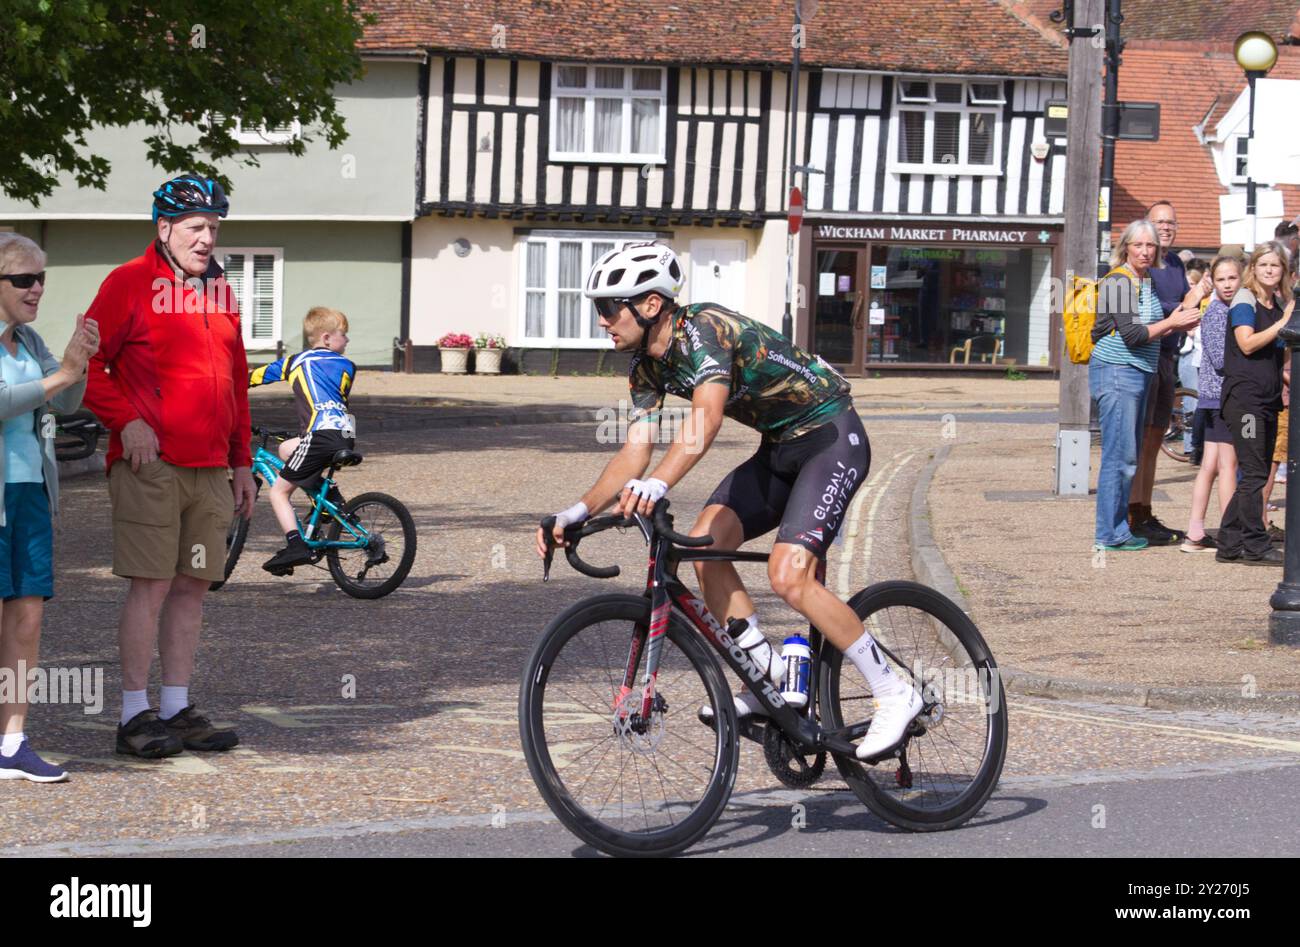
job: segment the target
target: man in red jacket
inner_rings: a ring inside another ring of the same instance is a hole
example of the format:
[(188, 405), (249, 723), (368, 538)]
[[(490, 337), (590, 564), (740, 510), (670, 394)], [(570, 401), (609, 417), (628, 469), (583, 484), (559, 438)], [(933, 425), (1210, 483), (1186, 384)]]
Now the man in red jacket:
[[(251, 516), (254, 498), (249, 441), (248, 373), (236, 299), (214, 257), (219, 221), (229, 210), (222, 186), (210, 179), (184, 174), (154, 191), (153, 214), (158, 239), (142, 255), (115, 269), (104, 281), (86, 316), (98, 320), (103, 344), (90, 363), (85, 403), (112, 432), (106, 461), (113, 510), (114, 572), (131, 582), (118, 624), (124, 694), (116, 752), (151, 758), (174, 755), (182, 750), (228, 750), (239, 743), (234, 730), (219, 730), (195, 710), (188, 693), (201, 626), (203, 597), (212, 581), (224, 578), (225, 539), (232, 513)], [(156, 643), (163, 668), (160, 710), (151, 709), (146, 686)]]

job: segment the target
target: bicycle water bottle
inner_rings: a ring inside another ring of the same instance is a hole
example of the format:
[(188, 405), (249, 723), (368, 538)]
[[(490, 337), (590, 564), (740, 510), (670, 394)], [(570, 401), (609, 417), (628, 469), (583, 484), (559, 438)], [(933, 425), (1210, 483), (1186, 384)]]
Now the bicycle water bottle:
[(786, 638), (783, 643), (782, 658), (785, 668), (784, 686), (782, 692), (782, 699), (792, 707), (801, 708), (807, 705), (808, 699), (811, 653), (809, 642), (802, 636), (797, 634)]

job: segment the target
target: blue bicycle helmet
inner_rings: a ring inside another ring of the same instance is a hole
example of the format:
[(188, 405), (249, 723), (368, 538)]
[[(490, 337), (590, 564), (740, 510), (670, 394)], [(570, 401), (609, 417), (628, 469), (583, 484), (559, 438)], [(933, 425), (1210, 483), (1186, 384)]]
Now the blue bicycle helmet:
[(173, 218), (196, 213), (214, 213), (223, 218), (228, 215), (229, 201), (222, 187), (216, 180), (192, 174), (185, 174), (166, 182), (153, 193), (153, 205), (152, 216), (154, 223), (161, 217)]

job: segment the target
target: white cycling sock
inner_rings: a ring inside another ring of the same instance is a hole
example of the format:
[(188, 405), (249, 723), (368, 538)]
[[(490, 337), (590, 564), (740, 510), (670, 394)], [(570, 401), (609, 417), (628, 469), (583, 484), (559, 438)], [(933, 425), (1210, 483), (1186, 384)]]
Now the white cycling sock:
[(140, 713), (150, 708), (146, 689), (135, 691), (123, 690), (123, 706), (120, 724), (124, 725)]
[(878, 698), (891, 696), (904, 691), (904, 683), (891, 671), (883, 657), (879, 652), (870, 633), (865, 632), (845, 653), (866, 679), (874, 696)]
[(775, 683), (780, 684), (784, 676), (784, 667), (779, 657), (759, 629), (756, 616), (750, 616), (747, 620), (748, 628), (736, 641), (739, 646), (748, 652), (759, 667), (764, 668), (769, 679)]
[(25, 734), (21, 731), (14, 733), (8, 733), (4, 734), (3, 739), (0, 743), (0, 755), (7, 758), (12, 757), (16, 754), (22, 743), (25, 738)]
[(188, 686), (174, 686), (162, 685), (161, 692), (159, 717), (164, 720), (169, 720), (188, 706)]

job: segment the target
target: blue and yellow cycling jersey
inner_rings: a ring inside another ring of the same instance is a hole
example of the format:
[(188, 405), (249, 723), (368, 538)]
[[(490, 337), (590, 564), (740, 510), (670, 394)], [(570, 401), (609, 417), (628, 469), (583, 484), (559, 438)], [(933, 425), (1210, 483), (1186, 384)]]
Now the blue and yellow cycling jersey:
[(294, 392), (303, 434), (319, 430), (338, 430), (350, 437), (355, 437), (353, 421), (348, 411), (348, 397), (356, 371), (356, 365), (344, 356), (324, 348), (316, 348), (283, 358), (256, 369), (250, 374), (249, 387), (288, 380)]

